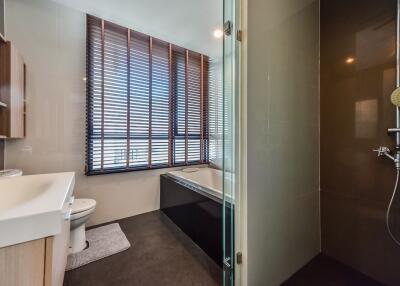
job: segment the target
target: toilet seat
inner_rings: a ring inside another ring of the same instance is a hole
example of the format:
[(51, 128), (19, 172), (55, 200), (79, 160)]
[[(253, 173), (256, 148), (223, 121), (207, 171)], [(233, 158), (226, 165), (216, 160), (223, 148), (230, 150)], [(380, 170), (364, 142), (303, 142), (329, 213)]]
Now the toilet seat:
[(73, 214), (71, 212), (71, 216), (70, 220), (73, 221), (78, 219), (89, 215), (93, 212), (95, 208), (91, 208), (91, 209), (77, 213)]
[(73, 203), (72, 205), (71, 220), (74, 220), (85, 216), (91, 213), (94, 209), (96, 205), (96, 201), (92, 199), (76, 199)]

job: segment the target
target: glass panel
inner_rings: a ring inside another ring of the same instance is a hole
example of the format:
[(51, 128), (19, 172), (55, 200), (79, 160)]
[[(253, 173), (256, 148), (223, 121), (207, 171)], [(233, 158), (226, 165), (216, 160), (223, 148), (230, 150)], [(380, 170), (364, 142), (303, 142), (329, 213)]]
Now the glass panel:
[[(223, 281), (225, 285), (235, 285), (235, 234), (234, 228), (235, 208), (235, 194), (237, 181), (237, 149), (236, 139), (237, 133), (235, 130), (237, 126), (237, 106), (236, 69), (238, 57), (237, 56), (236, 26), (235, 0), (224, 0), (224, 30), (225, 34), (224, 38), (223, 59), (223, 165), (223, 239), (224, 269)], [(237, 286), (239, 281), (236, 281)]]

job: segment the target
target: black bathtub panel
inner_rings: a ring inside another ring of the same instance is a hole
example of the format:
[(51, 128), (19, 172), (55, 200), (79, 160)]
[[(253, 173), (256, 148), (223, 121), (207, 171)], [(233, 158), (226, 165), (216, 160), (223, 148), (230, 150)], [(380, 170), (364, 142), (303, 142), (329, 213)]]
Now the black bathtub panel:
[[(163, 212), (218, 264), (222, 265), (223, 252), (222, 247), (222, 203), (208, 197), (192, 190), (185, 186), (177, 180), (167, 175), (161, 175), (160, 207)], [(230, 216), (230, 211), (225, 212)]]

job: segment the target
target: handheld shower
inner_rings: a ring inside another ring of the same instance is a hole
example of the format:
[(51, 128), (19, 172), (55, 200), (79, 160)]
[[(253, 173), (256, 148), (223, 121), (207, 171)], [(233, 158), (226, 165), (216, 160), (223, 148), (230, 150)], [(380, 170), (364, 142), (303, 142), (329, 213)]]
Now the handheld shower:
[(390, 99), (391, 97), (391, 100), (392, 104), (396, 106), (396, 107), (400, 107), (400, 87), (396, 88), (392, 93)]
[(396, 41), (396, 89), (392, 92), (391, 97), (391, 101), (396, 107), (396, 127), (387, 129), (389, 134), (395, 134), (396, 146), (395, 144), (395, 149), (392, 153), (387, 147), (383, 146), (380, 147), (376, 150), (372, 150), (378, 153), (378, 157), (382, 156), (386, 156), (394, 162), (396, 170), (396, 178), (393, 192), (388, 205), (386, 212), (386, 227), (388, 232), (390, 236), (396, 244), (400, 246), (400, 242), (394, 235), (391, 230), (389, 222), (390, 213), (397, 190), (399, 182), (400, 172), (400, 0), (397, 0), (396, 35), (397, 40)]
[(396, 88), (391, 95), (391, 101), (396, 107), (396, 128), (389, 128), (388, 133), (396, 133), (396, 146), (394, 152), (391, 152), (389, 148), (384, 146), (380, 146), (377, 150), (372, 150), (378, 153), (378, 157), (385, 156), (393, 161), (395, 165), (396, 171), (396, 177), (394, 189), (387, 208), (386, 215), (386, 227), (389, 234), (392, 239), (396, 244), (400, 246), (400, 242), (394, 235), (391, 230), (389, 220), (392, 207), (394, 199), (396, 195), (399, 181), (400, 171), (400, 88)]

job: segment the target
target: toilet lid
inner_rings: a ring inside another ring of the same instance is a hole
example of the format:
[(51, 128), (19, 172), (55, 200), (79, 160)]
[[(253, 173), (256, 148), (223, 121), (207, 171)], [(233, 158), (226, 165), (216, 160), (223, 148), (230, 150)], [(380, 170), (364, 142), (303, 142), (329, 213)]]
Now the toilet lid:
[(96, 205), (96, 201), (92, 199), (75, 199), (72, 205), (72, 214), (74, 214), (88, 210), (94, 208)]

